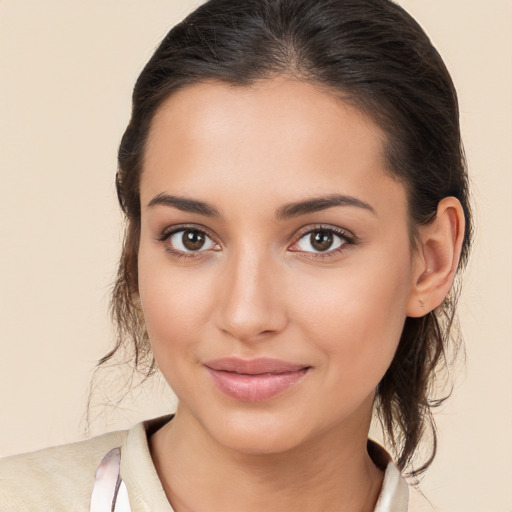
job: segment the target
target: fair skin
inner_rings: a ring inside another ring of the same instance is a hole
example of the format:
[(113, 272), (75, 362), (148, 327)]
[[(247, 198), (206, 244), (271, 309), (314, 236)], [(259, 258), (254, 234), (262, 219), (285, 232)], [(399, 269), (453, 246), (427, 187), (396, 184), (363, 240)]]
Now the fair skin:
[[(382, 153), (385, 136), (375, 124), (351, 106), (307, 83), (278, 77), (245, 88), (210, 82), (186, 87), (168, 98), (152, 121), (141, 179), (141, 232), (139, 254), (139, 292), (150, 340), (158, 366), (180, 401), (175, 418), (150, 438), (150, 450), (165, 491), (176, 512), (259, 511), (372, 512), (382, 483), (383, 474), (368, 457), (366, 445), (376, 387), (393, 358), (406, 316), (421, 316), (441, 303), (451, 285), (462, 243), (463, 215), (457, 199), (445, 198), (440, 204), (436, 221), (420, 231), (419, 247), (412, 249), (408, 229), (407, 199), (404, 187), (387, 172)], [(224, 359), (250, 363), (264, 358), (290, 366), (286, 379), (256, 375), (239, 375), (246, 370), (211, 368)], [(321, 197), (329, 201), (305, 204)]]

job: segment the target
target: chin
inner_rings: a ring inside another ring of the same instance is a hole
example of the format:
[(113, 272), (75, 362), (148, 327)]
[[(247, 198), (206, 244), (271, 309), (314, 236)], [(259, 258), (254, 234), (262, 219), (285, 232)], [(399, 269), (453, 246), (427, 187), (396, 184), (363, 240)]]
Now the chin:
[(280, 414), (273, 411), (264, 411), (260, 410), (254, 411), (233, 411), (222, 414), (223, 422), (202, 422), (203, 427), (218, 444), (224, 447), (237, 452), (250, 455), (268, 455), (288, 452), (305, 444), (315, 437), (315, 433), (309, 428), (307, 420), (307, 411), (298, 411), (294, 413)]
[[(328, 427), (324, 428), (318, 424), (310, 425), (311, 415), (307, 410), (296, 411), (280, 410), (266, 410), (262, 407), (233, 411), (225, 411), (219, 416), (215, 415), (212, 421), (202, 422), (203, 427), (218, 444), (236, 452), (253, 455), (267, 455), (284, 453), (314, 442), (318, 438), (323, 436)], [(221, 417), (221, 422), (217, 419)]]
[(224, 447), (237, 452), (249, 455), (267, 455), (278, 454), (290, 451), (302, 444), (304, 440), (297, 431), (297, 429), (287, 429), (276, 426), (270, 428), (266, 426), (251, 425), (249, 428), (224, 429), (220, 432), (216, 432), (217, 436), (217, 442), (223, 445)]

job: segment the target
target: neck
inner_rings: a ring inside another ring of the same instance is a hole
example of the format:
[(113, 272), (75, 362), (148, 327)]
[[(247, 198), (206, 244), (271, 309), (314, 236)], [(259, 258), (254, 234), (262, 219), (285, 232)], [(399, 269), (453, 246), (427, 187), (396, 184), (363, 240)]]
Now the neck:
[(369, 425), (360, 425), (351, 432), (330, 431), (295, 448), (282, 453), (262, 454), (250, 454), (236, 452), (217, 443), (195, 422), (186, 414), (178, 414), (174, 419), (154, 434), (150, 440), (150, 447), (156, 469), (168, 498), (176, 512), (192, 512), (236, 510), (245, 512), (294, 510), (294, 512), (372, 512), (382, 483), (383, 474), (372, 462), (366, 451), (367, 436)]

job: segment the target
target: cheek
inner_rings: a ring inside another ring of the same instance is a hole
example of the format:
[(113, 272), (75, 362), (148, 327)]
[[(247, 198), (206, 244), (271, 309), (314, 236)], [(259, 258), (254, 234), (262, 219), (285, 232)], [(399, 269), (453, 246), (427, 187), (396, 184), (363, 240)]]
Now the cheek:
[(203, 330), (210, 315), (209, 300), (211, 293), (208, 289), (208, 282), (197, 275), (197, 271), (190, 270), (195, 273), (193, 279), (189, 272), (177, 271), (165, 261), (159, 264), (157, 258), (149, 259), (149, 255), (142, 250), (139, 255), (139, 291), (142, 303), (146, 325), (152, 349), (159, 366), (166, 375), (166, 367), (179, 365), (181, 361), (189, 361), (193, 356), (195, 340), (200, 340), (203, 336)]
[(329, 379), (333, 387), (347, 386), (353, 389), (358, 388), (363, 392), (368, 392), (374, 389), (390, 365), (399, 342), (406, 316), (409, 277), (407, 272), (408, 262), (404, 261), (401, 265), (374, 265), (370, 268), (364, 264), (359, 271), (355, 266), (328, 276), (324, 283), (304, 283), (303, 286), (312, 291), (302, 305), (301, 309), (296, 311), (296, 316), (307, 320), (302, 323), (305, 333), (305, 337), (315, 344), (323, 356)]

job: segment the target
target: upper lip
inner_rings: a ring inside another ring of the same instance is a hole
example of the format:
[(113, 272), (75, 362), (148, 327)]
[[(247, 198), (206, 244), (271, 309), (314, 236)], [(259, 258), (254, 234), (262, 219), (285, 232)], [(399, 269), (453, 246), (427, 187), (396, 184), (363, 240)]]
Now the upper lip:
[(309, 368), (309, 365), (297, 364), (277, 359), (269, 358), (260, 358), (248, 360), (232, 357), (228, 357), (205, 362), (204, 365), (209, 368), (216, 371), (223, 371), (249, 375), (269, 374), (276, 374), (297, 371)]

